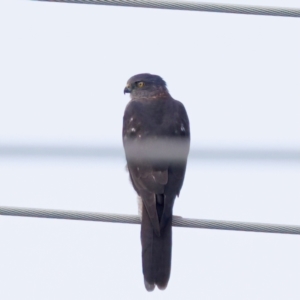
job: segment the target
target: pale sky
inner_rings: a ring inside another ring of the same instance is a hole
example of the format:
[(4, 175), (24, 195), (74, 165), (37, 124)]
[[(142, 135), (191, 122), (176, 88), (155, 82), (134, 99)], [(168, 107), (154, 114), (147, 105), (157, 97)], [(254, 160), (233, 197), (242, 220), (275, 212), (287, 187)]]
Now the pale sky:
[[(300, 19), (147, 9), (37, 2), (21, 0), (0, 0), (0, 79), (2, 83), (0, 91), (0, 145), (107, 145), (122, 147), (121, 133), (123, 112), (130, 97), (122, 95), (128, 77), (143, 72), (158, 74), (164, 78), (173, 97), (183, 102), (191, 119), (192, 147), (300, 149), (300, 38)], [(0, 217), (0, 276), (1, 298), (6, 300), (17, 299), (151, 299), (245, 299), (299, 299), (300, 254), (300, 236), (174, 228), (171, 278), (167, 290), (147, 293), (143, 283), (139, 226), (131, 225), (9, 217)], [(185, 181), (180, 198), (176, 200), (174, 213), (184, 217), (300, 225), (300, 164), (295, 162), (229, 161), (193, 161), (189, 162)], [(125, 169), (125, 159), (121, 158), (115, 160), (63, 158), (56, 159), (0, 157), (0, 206), (14, 206), (137, 214), (137, 200)], [(300, 8), (299, 1), (228, 1), (223, 3), (257, 4)]]

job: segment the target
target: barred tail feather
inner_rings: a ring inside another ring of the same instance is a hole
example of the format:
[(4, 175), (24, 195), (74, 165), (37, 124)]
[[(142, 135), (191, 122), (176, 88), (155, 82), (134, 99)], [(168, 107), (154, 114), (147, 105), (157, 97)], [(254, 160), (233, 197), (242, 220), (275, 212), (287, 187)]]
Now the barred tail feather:
[(156, 235), (154, 231), (145, 207), (143, 204), (142, 222), (141, 231), (142, 253), (142, 262), (144, 278), (145, 287), (147, 291), (154, 291), (155, 285), (162, 290), (166, 288), (170, 277), (171, 265), (172, 237), (172, 217), (170, 217), (168, 221), (164, 227), (160, 232), (160, 236)]

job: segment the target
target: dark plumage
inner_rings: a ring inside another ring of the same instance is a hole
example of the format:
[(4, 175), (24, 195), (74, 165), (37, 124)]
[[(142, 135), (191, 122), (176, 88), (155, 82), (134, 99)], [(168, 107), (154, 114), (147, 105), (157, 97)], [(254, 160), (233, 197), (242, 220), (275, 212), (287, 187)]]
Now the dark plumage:
[(148, 291), (152, 291), (156, 286), (161, 289), (165, 289), (169, 281), (171, 266), (172, 232), (172, 212), (175, 198), (179, 195), (184, 179), (185, 172), (190, 142), (190, 133), (188, 116), (182, 103), (173, 99), (169, 93), (164, 80), (160, 76), (149, 74), (138, 74), (129, 79), (123, 93), (130, 93), (131, 100), (126, 107), (123, 119), (123, 141), (129, 173), (134, 189), (142, 200), (142, 222), (141, 231), (142, 253), (142, 262), (145, 286)]

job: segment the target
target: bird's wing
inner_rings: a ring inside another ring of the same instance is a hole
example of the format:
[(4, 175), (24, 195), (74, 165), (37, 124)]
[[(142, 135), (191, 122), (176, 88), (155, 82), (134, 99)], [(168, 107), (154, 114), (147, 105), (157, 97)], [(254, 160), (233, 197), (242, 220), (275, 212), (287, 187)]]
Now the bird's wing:
[(158, 194), (162, 194), (164, 190), (164, 187), (168, 181), (168, 166), (164, 164), (157, 164), (153, 163), (152, 155), (155, 157), (157, 151), (150, 141), (149, 134), (153, 132), (152, 124), (145, 119), (142, 111), (139, 110), (139, 104), (131, 101), (126, 108), (123, 120), (123, 143), (127, 161), (128, 169), (132, 178), (136, 184), (137, 193), (142, 188), (152, 193)]

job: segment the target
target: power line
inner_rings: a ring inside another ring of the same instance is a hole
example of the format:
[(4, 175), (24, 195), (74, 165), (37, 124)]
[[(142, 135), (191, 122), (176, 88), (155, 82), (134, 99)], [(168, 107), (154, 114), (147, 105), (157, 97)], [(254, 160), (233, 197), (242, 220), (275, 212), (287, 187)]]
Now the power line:
[[(38, 218), (45, 218), (56, 219), (73, 220), (90, 221), (133, 224), (140, 224), (140, 218), (136, 215), (126, 215), (102, 213), (88, 212), (76, 211), (40, 209), (0, 206), (0, 215), (5, 216), (33, 217)], [(286, 234), (300, 234), (300, 226), (288, 225), (257, 223), (243, 222), (227, 221), (207, 220), (183, 218), (174, 215), (173, 220), (173, 226), (179, 227), (194, 228), (211, 229), (224, 230), (241, 231)]]
[[(31, 157), (54, 158), (78, 158), (101, 159), (117, 159), (115, 158), (125, 159), (124, 151), (121, 147), (97, 146), (91, 147), (69, 146), (25, 146), (3, 145), (0, 148), (0, 159), (3, 157)], [(192, 148), (189, 155), (189, 160), (228, 160), (273, 161), (300, 162), (300, 150), (296, 149), (255, 149), (205, 148)]]
[(59, 2), (70, 3), (93, 4), (113, 6), (135, 7), (177, 10), (196, 11), (207, 12), (224, 13), (239, 14), (256, 15), (269, 16), (292, 17), (300, 17), (300, 9), (293, 8), (256, 6), (224, 4), (181, 1), (154, 0), (148, 1), (150, 0), (36, 0), (36, 1)]

